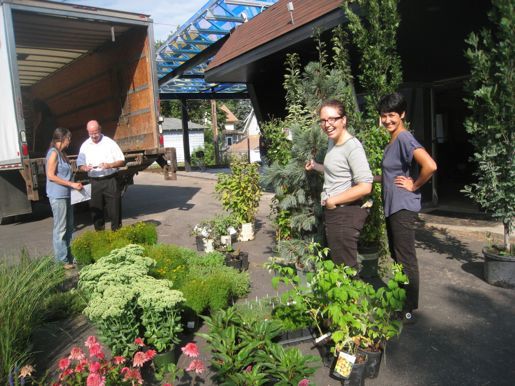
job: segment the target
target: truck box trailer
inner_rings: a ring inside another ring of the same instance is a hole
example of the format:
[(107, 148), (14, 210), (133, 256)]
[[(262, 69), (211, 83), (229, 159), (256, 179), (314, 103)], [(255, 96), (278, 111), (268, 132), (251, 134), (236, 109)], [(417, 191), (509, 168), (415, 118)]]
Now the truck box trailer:
[(174, 149), (164, 149), (162, 139), (162, 132), (159, 122), (159, 100), (154, 55), (152, 20), (150, 16), (71, 4), (34, 0), (0, 0), (0, 84), (2, 88), (0, 95), (0, 219), (31, 212), (31, 203), (45, 198), (45, 156), (55, 127), (67, 127), (72, 133), (72, 142), (68, 150), (74, 167), (76, 180), (87, 181), (87, 175), (76, 170), (75, 159), (81, 144), (87, 138), (86, 123), (93, 119), (100, 121), (103, 133), (115, 140), (124, 152), (127, 164), (120, 172), (122, 184), (126, 187), (137, 172), (156, 162), (164, 169), (165, 178), (174, 178), (177, 166)]

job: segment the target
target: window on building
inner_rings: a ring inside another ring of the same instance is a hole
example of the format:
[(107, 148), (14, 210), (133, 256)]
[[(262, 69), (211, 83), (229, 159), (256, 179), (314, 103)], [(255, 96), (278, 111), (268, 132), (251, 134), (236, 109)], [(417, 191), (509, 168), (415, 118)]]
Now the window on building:
[(226, 137), (226, 144), (227, 146), (231, 146), (233, 142), (233, 138), (231, 137)]

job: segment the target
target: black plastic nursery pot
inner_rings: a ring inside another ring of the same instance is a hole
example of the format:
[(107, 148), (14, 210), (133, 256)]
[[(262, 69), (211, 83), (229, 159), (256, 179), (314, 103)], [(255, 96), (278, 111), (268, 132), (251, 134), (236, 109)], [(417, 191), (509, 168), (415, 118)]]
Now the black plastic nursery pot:
[(369, 247), (359, 246), (358, 249), (358, 261), (361, 265), (361, 269), (359, 275), (364, 278), (371, 278), (378, 277), (379, 246), (373, 246)]
[(237, 254), (231, 253), (227, 253), (225, 259), (225, 264), (240, 271), (247, 270), (249, 265), (248, 254), (247, 252), (243, 252), (241, 251)]
[(364, 376), (366, 378), (375, 378), (379, 375), (380, 366), (382, 358), (382, 350), (377, 350), (375, 351), (358, 348), (358, 352), (367, 355), (366, 367), (365, 365)]
[(160, 369), (165, 367), (167, 365), (173, 363), (177, 363), (177, 357), (174, 349), (168, 351), (162, 352), (156, 354), (153, 360), (154, 366), (155, 364), (156, 369)]
[(327, 344), (324, 344), (320, 345), (316, 345), (317, 349), (319, 353), (323, 364), (325, 368), (330, 368), (333, 366), (335, 357), (331, 351), (331, 346)]
[(291, 331), (288, 331), (280, 335), (279, 338), (278, 343), (284, 346), (290, 346), (314, 339), (311, 329), (306, 327), (307, 328), (302, 328)]
[(484, 277), (487, 282), (492, 285), (507, 288), (515, 288), (515, 256), (507, 255), (499, 255), (494, 248), (483, 248), (483, 253), (485, 261), (484, 264)]
[(360, 386), (364, 385), (365, 374), (365, 370), (367, 362), (367, 358), (366, 354), (358, 353), (358, 357), (356, 359), (356, 363), (353, 364), (349, 376), (347, 377), (342, 376), (335, 371), (335, 367), (338, 360), (338, 356), (334, 357), (333, 364), (330, 371), (330, 377), (337, 380), (340, 380), (342, 385), (349, 386)]

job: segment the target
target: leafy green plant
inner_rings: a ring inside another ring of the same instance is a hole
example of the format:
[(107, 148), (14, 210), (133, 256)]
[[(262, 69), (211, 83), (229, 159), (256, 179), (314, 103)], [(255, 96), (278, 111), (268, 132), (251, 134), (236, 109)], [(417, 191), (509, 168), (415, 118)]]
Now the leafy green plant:
[(312, 326), (313, 322), (306, 307), (305, 303), (298, 304), (296, 303), (289, 303), (285, 304), (280, 304), (273, 309), (272, 318), (281, 322), (283, 330), (288, 331), (292, 331)]
[(155, 245), (145, 246), (145, 254), (156, 262), (155, 266), (151, 267), (149, 272), (151, 276), (161, 279), (167, 279), (171, 281), (175, 288), (180, 288), (188, 272), (188, 261), (192, 256), (196, 256), (198, 254), (191, 249), (169, 244), (157, 244)]
[(146, 247), (147, 254), (156, 261), (156, 265), (150, 267), (150, 274), (157, 278), (165, 278), (172, 281), (173, 288), (180, 290), (184, 294), (185, 306), (197, 314), (201, 314), (207, 310), (216, 310), (227, 307), (230, 301), (248, 294), (250, 283), (248, 272), (239, 272), (224, 265), (225, 256), (217, 251), (206, 254), (200, 254), (192, 249), (171, 245), (159, 245)]
[(231, 173), (227, 174), (218, 174), (215, 189), (220, 199), (223, 208), (233, 214), (240, 223), (253, 223), (257, 212), (262, 192), (259, 183), (259, 177), (258, 164), (254, 163), (248, 163), (239, 159), (234, 159), (231, 163)]
[(465, 101), (472, 114), (465, 121), (465, 129), (471, 136), (470, 140), (475, 150), (472, 158), (477, 168), (474, 174), (477, 178), (476, 182), (465, 187), (464, 192), (494, 217), (502, 221), (504, 228), (503, 249), (510, 254), (510, 235), (513, 230), (513, 220), (515, 216), (515, 153), (514, 149), (515, 137), (515, 74), (514, 59), (515, 55), (513, 43), (515, 14), (513, 0), (493, 0), (489, 17), (492, 22), (492, 30), (483, 29), (479, 34), (471, 33), (466, 42), (469, 47), (466, 51), (465, 55), (471, 67), (471, 76), (466, 82), (465, 87), (467, 94)]
[(213, 239), (214, 248), (219, 251), (226, 251), (226, 246), (221, 243), (221, 237), (224, 236), (231, 235), (231, 231), (236, 233), (241, 224), (236, 215), (231, 213), (232, 214), (219, 214), (210, 219), (204, 220), (195, 226), (192, 231), (193, 236)]
[(133, 342), (139, 336), (145, 336), (148, 342), (159, 351), (168, 350), (178, 341), (178, 334), (182, 329), (179, 313), (184, 298), (182, 293), (172, 288), (172, 283), (167, 280), (158, 280), (148, 275), (150, 268), (155, 264), (154, 260), (144, 256), (144, 247), (132, 244), (126, 247), (112, 251), (109, 255), (100, 259), (94, 264), (84, 267), (80, 273), (79, 286), (86, 294), (89, 300), (84, 312), (92, 321), (99, 330), (103, 339), (115, 354), (132, 355), (134, 348)]
[(206, 340), (212, 352), (211, 366), (215, 372), (214, 380), (224, 385), (244, 385), (248, 383), (233, 383), (252, 380), (257, 385), (274, 382), (274, 384), (291, 385), (288, 381), (298, 381), (313, 373), (314, 369), (309, 365), (314, 359), (310, 356), (304, 356), (297, 350), (292, 349), (286, 350), (273, 341), (281, 332), (281, 323), (273, 320), (257, 320), (245, 321), (235, 306), (214, 314), (210, 317), (203, 317), (208, 328), (208, 333), (196, 333)]
[(57, 292), (50, 294), (50, 296), (44, 300), (44, 305), (43, 305), (45, 321), (51, 321), (64, 319), (81, 313), (87, 305), (87, 302), (85, 297), (80, 290), (72, 289), (65, 292)]
[(34, 259), (23, 254), (17, 262), (0, 261), (0, 384), (7, 384), (8, 374), (19, 365), (26, 363), (30, 355), (29, 347), (30, 337), (34, 329), (44, 321), (45, 315), (44, 308), (45, 300), (55, 292), (57, 288), (64, 280), (63, 268), (50, 257)]
[(90, 264), (96, 261), (100, 258), (107, 255), (113, 250), (132, 244), (151, 245), (157, 243), (157, 234), (156, 227), (153, 223), (140, 222), (131, 225), (122, 227), (116, 231), (104, 230), (106, 231), (86, 231), (72, 241), (71, 246), (72, 253), (79, 264), (84, 265)]
[(290, 348), (286, 349), (280, 345), (270, 345), (267, 352), (261, 351), (257, 353), (257, 359), (265, 371), (269, 373), (275, 385), (293, 385), (308, 377), (314, 373), (316, 368), (311, 365), (319, 362), (319, 358), (312, 355), (303, 355), (298, 348)]
[(264, 140), (264, 147), (266, 151), (266, 160), (268, 165), (275, 163), (286, 165), (291, 157), (291, 141), (287, 138), (288, 125), (285, 120), (273, 119), (264, 123), (260, 126), (261, 134)]

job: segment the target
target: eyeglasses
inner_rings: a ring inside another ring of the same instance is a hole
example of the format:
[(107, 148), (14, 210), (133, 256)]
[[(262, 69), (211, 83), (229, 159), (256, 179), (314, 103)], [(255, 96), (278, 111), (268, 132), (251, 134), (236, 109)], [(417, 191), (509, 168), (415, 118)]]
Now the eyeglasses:
[(318, 123), (321, 127), (325, 127), (326, 124), (334, 125), (336, 122), (337, 121), (343, 117), (341, 116), (337, 116), (339, 117), (330, 117), (326, 119), (322, 119), (318, 120)]

